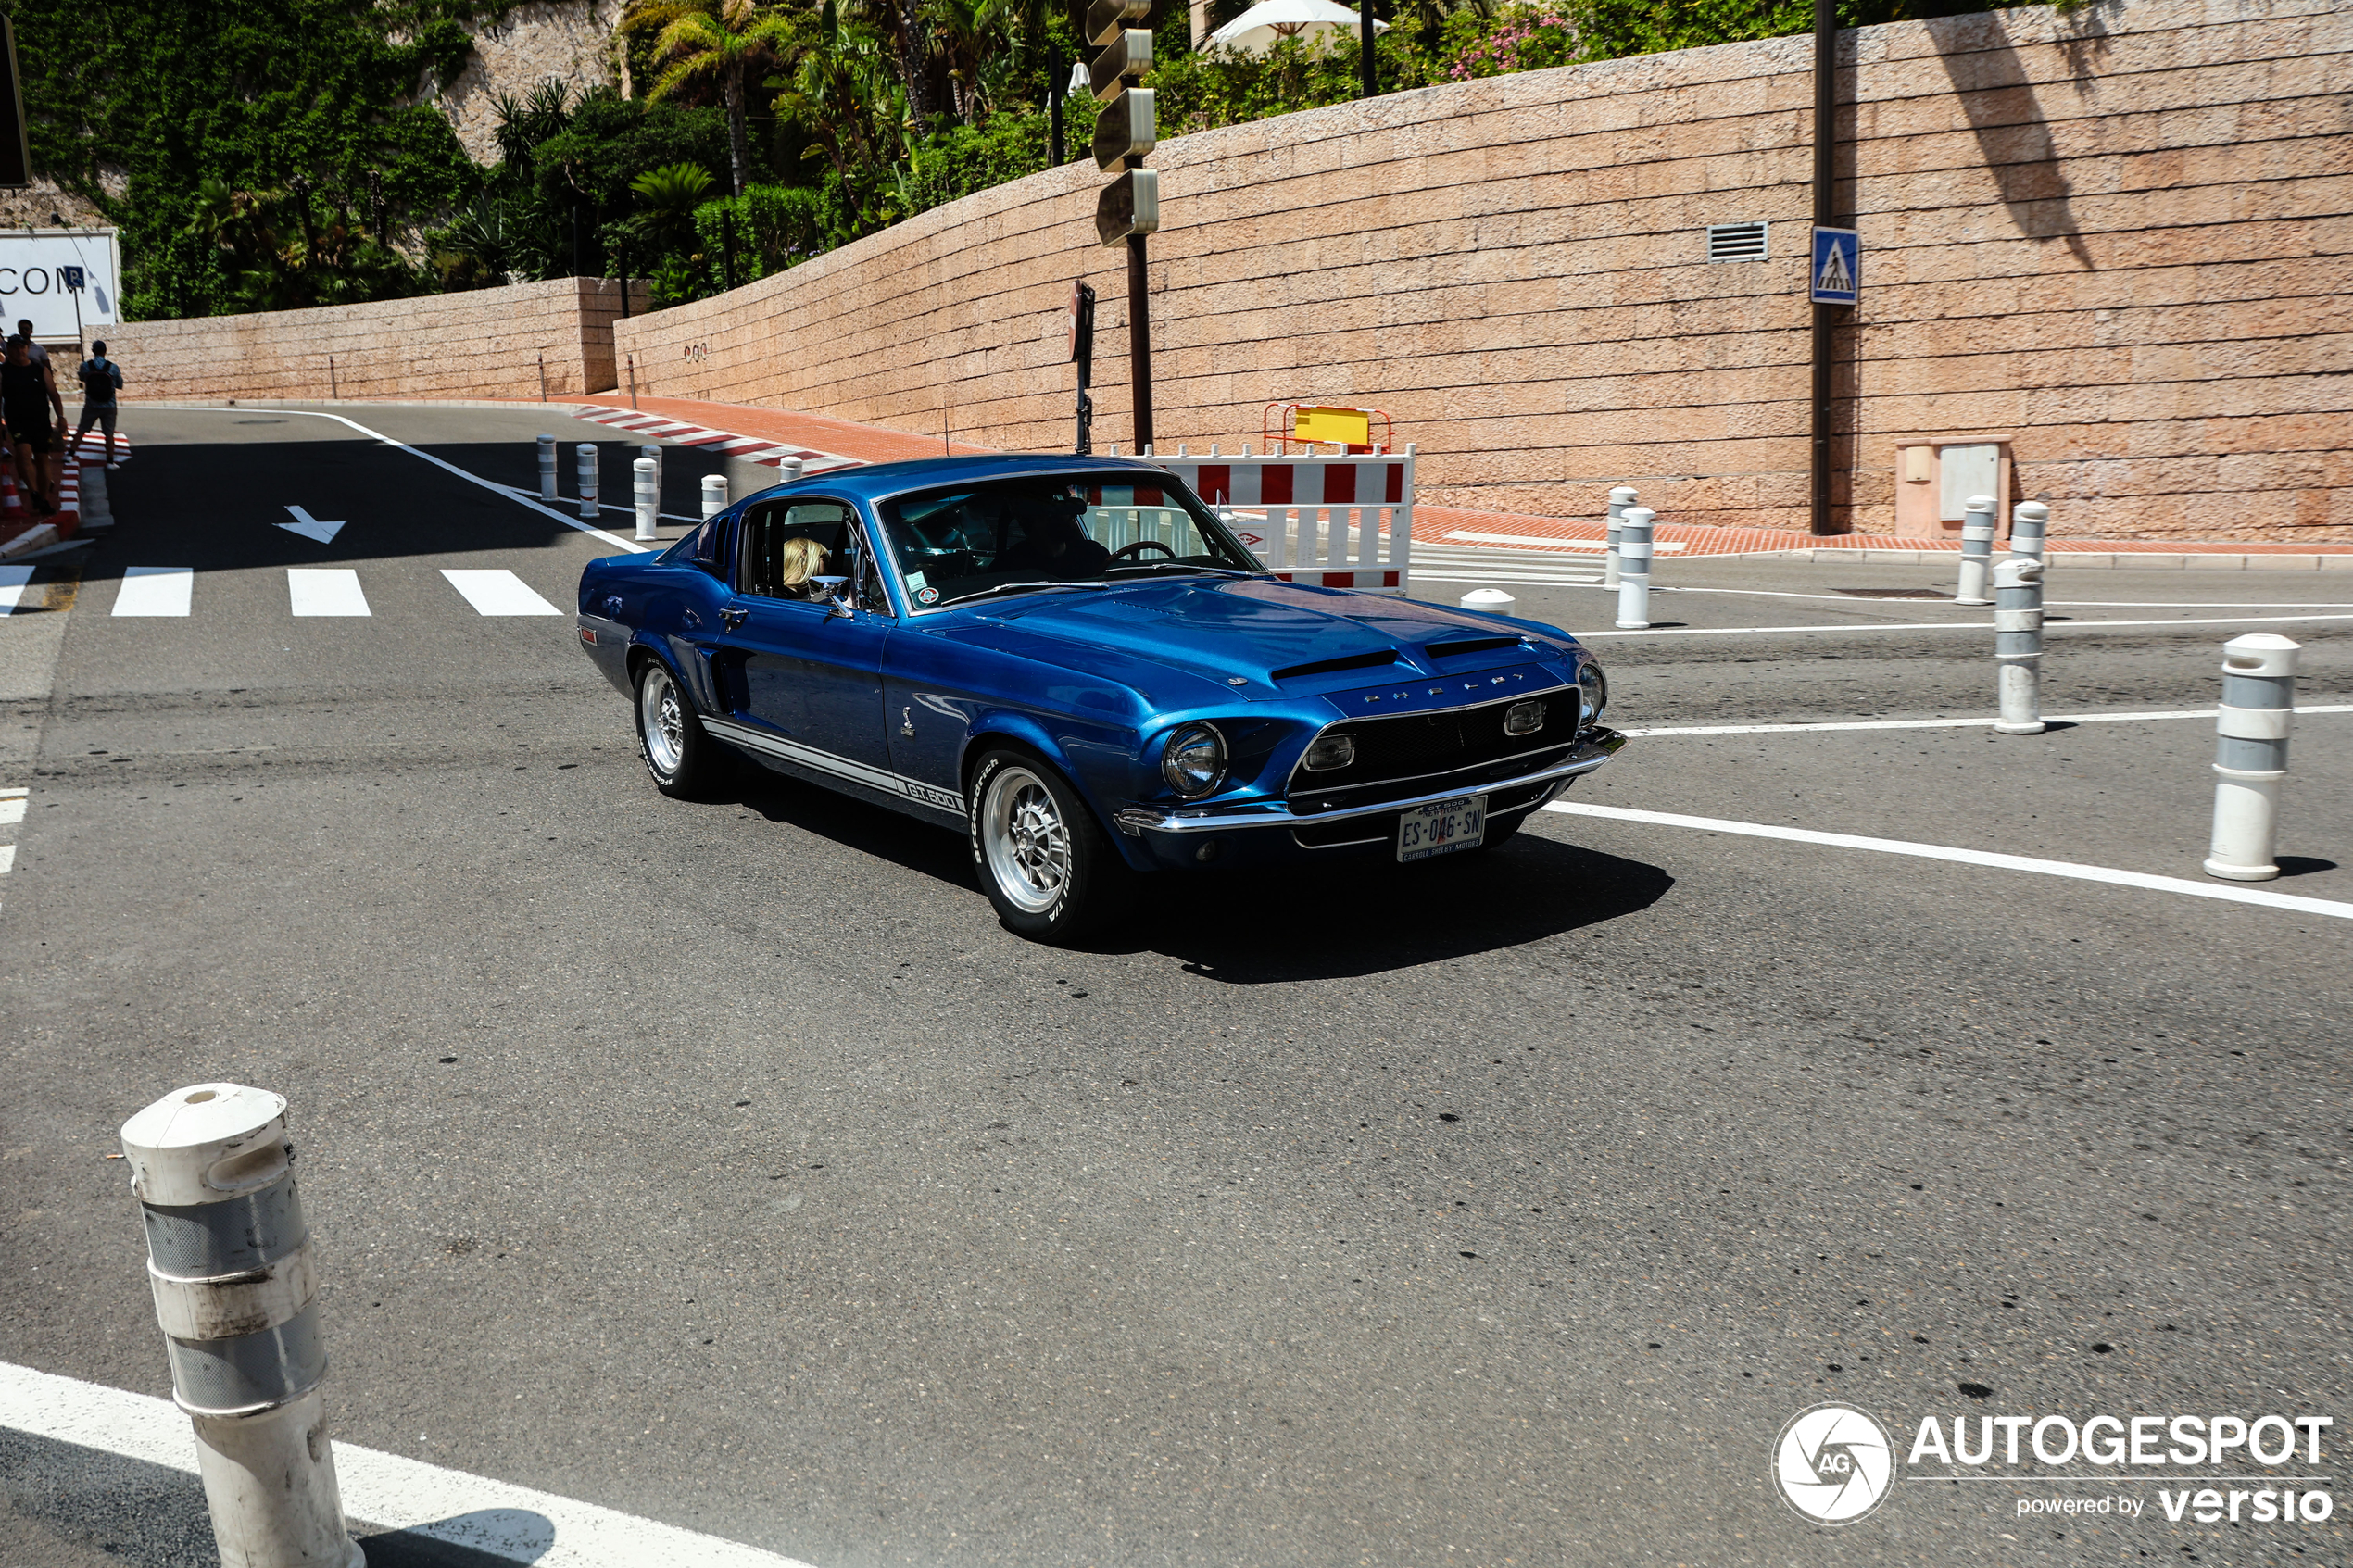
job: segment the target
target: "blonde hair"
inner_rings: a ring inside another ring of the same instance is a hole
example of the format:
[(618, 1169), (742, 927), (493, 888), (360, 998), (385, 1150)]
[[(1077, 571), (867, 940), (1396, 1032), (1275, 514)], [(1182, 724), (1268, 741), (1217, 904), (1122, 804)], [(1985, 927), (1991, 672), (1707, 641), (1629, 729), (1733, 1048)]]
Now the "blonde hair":
[(798, 536), (785, 541), (779, 551), (779, 581), (784, 587), (796, 588), (805, 585), (812, 577), (822, 574), (826, 561), (826, 551), (808, 536)]

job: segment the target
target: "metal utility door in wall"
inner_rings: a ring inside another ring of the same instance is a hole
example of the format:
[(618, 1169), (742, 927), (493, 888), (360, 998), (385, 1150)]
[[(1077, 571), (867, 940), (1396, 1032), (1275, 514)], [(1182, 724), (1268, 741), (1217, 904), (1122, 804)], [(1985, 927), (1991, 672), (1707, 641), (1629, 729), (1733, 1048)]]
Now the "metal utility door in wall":
[(1977, 495), (2000, 495), (1999, 480), (2000, 445), (1990, 444), (1944, 446), (1938, 448), (1940, 521), (1959, 521), (1965, 518), (1967, 499)]

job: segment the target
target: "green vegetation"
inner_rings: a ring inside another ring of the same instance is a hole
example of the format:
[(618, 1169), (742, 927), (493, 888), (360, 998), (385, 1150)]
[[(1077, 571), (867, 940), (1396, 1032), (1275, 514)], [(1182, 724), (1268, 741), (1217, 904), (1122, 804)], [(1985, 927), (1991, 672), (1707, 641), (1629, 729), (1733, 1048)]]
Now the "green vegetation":
[[(85, 0), (13, 0), (37, 168), (98, 206), (123, 232), (126, 309), (134, 318), (290, 307), (587, 273), (645, 276), (659, 307), (782, 270), (917, 213), (1048, 166), (1050, 101), (1080, 49), (1063, 0), (631, 0), (617, 41), (639, 95), (623, 97), (616, 82), (578, 96), (550, 85), (500, 104), (499, 162), (474, 165), (429, 99), (466, 65), (470, 30), (498, 19), (512, 0), (170, 0), (94, 7)], [(1812, 25), (1806, 0), (1373, 0), (1390, 28), (1376, 47), (1385, 92), (1655, 51), (1799, 32)], [(1354, 40), (1288, 41), (1263, 57), (1192, 52), (1182, 0), (1159, 0), (1154, 86), (1164, 137), (1356, 98), (1360, 92)], [(1844, 26), (1988, 7), (2014, 0), (1840, 0)], [(1065, 102), (1067, 149), (1086, 147), (1094, 111), (1084, 95)], [(1240, 12), (1245, 0), (1216, 0), (1217, 21)]]

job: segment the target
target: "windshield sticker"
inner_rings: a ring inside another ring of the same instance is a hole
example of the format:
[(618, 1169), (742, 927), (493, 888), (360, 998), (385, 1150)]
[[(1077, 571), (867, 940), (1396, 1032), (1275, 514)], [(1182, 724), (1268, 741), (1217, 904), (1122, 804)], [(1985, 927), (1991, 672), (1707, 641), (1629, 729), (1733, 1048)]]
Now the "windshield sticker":
[(926, 606), (936, 604), (940, 596), (938, 589), (928, 586), (924, 586), (917, 589), (914, 596), (918, 603)]
[(908, 574), (906, 579), (910, 591), (920, 592), (927, 586), (925, 573), (919, 570)]

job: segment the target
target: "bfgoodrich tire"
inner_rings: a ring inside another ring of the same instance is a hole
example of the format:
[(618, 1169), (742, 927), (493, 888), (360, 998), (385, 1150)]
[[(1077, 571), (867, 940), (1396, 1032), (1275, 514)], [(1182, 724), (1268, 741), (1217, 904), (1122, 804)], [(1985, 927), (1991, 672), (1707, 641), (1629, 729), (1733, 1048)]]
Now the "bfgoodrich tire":
[(968, 796), (968, 827), (975, 870), (1005, 928), (1029, 939), (1051, 945), (1066, 945), (1087, 939), (1115, 925), (1130, 910), (1135, 877), (1073, 786), (1060, 773), (1027, 752), (998, 748), (984, 755), (975, 768)]
[(657, 789), (673, 798), (698, 798), (717, 784), (726, 767), (721, 749), (703, 729), (689, 698), (664, 665), (650, 659), (639, 671), (636, 686), (635, 724), (641, 758)]

